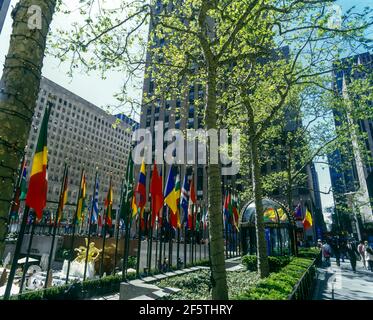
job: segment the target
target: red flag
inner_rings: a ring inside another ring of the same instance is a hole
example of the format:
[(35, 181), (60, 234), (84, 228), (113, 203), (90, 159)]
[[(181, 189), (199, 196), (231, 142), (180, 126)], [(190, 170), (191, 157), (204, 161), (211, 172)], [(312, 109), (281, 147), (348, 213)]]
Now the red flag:
[(164, 203), (163, 194), (163, 182), (161, 177), (158, 172), (156, 163), (154, 161), (154, 167), (151, 181), (150, 190), (151, 196), (152, 216), (151, 223), (151, 227), (153, 227), (155, 222), (155, 219), (158, 215), (158, 220), (161, 225), (162, 216), (160, 211), (163, 207), (163, 201)]
[(194, 230), (195, 226), (194, 219), (193, 220), (194, 210), (194, 206), (197, 200), (196, 197), (196, 195), (194, 183), (194, 175), (192, 175), (192, 178), (190, 182), (190, 192), (188, 216), (188, 224), (189, 230)]

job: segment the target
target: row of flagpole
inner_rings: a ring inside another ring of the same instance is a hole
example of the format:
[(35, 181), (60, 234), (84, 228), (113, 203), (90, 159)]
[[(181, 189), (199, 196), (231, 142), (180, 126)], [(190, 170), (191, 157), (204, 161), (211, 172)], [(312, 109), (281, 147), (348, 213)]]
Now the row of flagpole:
[[(202, 220), (204, 230), (207, 218), (207, 212), (200, 204), (199, 221), (197, 221), (198, 209), (194, 181), (194, 173), (190, 181), (186, 170), (182, 188), (180, 188), (180, 171), (175, 178), (173, 165), (170, 168), (166, 184), (164, 183), (165, 173), (164, 165), (162, 165), (162, 175), (158, 174), (157, 165), (154, 163), (150, 186), (151, 204), (151, 209), (147, 219), (148, 235), (147, 270), (151, 270), (154, 226), (157, 231), (156, 237), (159, 241), (159, 259), (157, 258), (158, 248), (156, 244), (156, 269), (162, 272), (162, 255), (166, 261), (166, 237), (169, 242), (169, 265), (172, 266), (172, 249), (174, 233), (176, 231), (177, 245), (177, 266), (179, 268), (181, 228), (184, 232), (184, 265), (186, 264), (187, 238), (190, 242), (190, 254), (193, 265), (196, 259), (196, 223), (199, 222), (199, 233)], [(47, 141), (48, 120), (50, 113), (50, 107), (48, 107), (44, 115), (32, 167), (29, 185), (25, 200), (25, 206), (4, 298), (9, 298), (28, 219), (32, 218), (31, 229), (25, 265), (22, 276), (20, 292), (22, 293), (36, 224), (42, 220), (47, 201), (48, 182), (47, 177), (47, 162), (48, 158)], [(140, 277), (140, 268), (142, 233), (145, 226), (144, 213), (148, 198), (146, 192), (146, 167), (143, 161), (140, 169), (138, 183), (134, 187), (134, 164), (131, 151), (127, 165), (126, 176), (122, 184), (119, 216), (124, 219), (125, 227), (125, 233), (122, 268), (122, 278), (126, 281), (128, 264), (130, 237), (133, 220), (136, 216), (138, 220), (138, 245), (136, 274)], [(62, 218), (64, 208), (67, 203), (68, 177), (68, 167), (66, 163), (64, 171), (57, 211), (54, 217), (51, 247), (48, 262), (45, 285), (46, 288), (50, 280), (54, 245), (58, 226)], [(79, 192), (72, 223), (72, 232), (69, 251), (68, 265), (65, 282), (69, 282), (70, 267), (73, 256), (77, 221), (84, 223), (84, 219), (82, 218), (86, 195), (86, 180), (84, 167), (82, 167)], [(92, 201), (88, 217), (88, 238), (83, 280), (86, 279), (87, 266), (93, 218), (97, 223), (100, 218), (98, 210), (98, 171), (96, 171)], [(99, 277), (103, 276), (103, 267), (107, 226), (112, 226), (112, 216), (113, 197), (112, 180), (110, 176), (110, 184), (103, 214), (103, 239)], [(25, 182), (25, 159), (23, 159), (13, 203), (19, 206), (21, 189)], [(114, 273), (116, 273), (119, 236), (119, 220), (117, 216), (115, 228), (116, 232), (116, 241)], [(183, 221), (181, 224), (181, 214), (184, 210)], [(34, 212), (29, 211), (32, 207)]]

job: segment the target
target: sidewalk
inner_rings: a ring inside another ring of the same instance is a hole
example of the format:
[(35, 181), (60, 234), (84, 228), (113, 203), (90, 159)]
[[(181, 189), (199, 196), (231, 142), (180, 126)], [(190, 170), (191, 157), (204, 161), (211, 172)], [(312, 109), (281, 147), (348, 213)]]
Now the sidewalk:
[(345, 259), (345, 262), (341, 262), (340, 267), (337, 266), (335, 262), (335, 258), (332, 258), (331, 267), (325, 268), (317, 268), (317, 280), (313, 300), (373, 300), (373, 273), (363, 268), (362, 262), (358, 261), (357, 263), (356, 274), (352, 270), (349, 261)]

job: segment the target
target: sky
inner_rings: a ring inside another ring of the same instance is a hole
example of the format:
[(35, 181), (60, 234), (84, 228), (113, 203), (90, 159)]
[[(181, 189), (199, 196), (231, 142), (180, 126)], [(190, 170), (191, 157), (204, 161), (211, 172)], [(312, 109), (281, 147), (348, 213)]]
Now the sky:
[[(68, 63), (62, 64), (52, 57), (47, 56), (44, 62), (44, 66), (42, 72), (44, 76), (94, 104), (103, 108), (107, 105), (113, 105), (117, 104), (114, 94), (120, 90), (124, 76), (116, 72), (111, 72), (105, 81), (98, 74), (92, 73), (88, 75), (78, 71), (74, 73), (73, 78), (70, 78), (67, 74), (69, 67)], [(11, 26), (10, 9), (2, 32), (0, 36), (0, 65), (3, 65), (8, 48), (11, 31)], [(68, 16), (57, 12), (52, 25), (52, 29), (69, 26), (75, 21), (81, 21), (78, 11)], [(320, 191), (325, 192), (329, 190), (331, 185), (329, 171), (328, 167), (323, 164), (316, 164), (316, 168), (318, 173), (320, 186)], [(340, 0), (337, 2), (342, 8), (343, 13), (349, 8), (354, 5), (358, 8), (369, 6), (373, 6), (373, 0)], [(324, 209), (334, 205), (332, 194), (327, 195), (321, 194), (322, 205)], [(140, 100), (142, 93), (141, 89), (135, 89), (129, 94)], [(70, 8), (75, 8), (79, 0), (68, 0)], [(105, 2), (114, 7), (122, 0), (111, 0)], [(12, 0), (11, 7), (15, 5), (18, 0)]]

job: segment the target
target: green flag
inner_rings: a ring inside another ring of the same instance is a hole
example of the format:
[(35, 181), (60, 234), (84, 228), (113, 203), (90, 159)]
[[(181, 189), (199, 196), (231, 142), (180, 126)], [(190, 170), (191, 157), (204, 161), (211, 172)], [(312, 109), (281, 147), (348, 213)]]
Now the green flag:
[(126, 177), (123, 185), (122, 204), (120, 213), (120, 217), (126, 221), (126, 219), (131, 210), (132, 206), (133, 195), (134, 189), (134, 180), (133, 169), (134, 165), (132, 157), (132, 149), (129, 153), (129, 155), (126, 172)]

